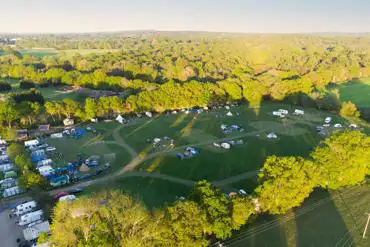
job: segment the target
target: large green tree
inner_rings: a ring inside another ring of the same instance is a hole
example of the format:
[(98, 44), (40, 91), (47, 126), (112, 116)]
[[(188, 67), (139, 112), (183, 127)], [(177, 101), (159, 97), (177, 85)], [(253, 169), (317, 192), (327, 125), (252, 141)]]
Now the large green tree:
[(370, 157), (370, 137), (359, 131), (348, 131), (344, 132), (337, 132), (323, 141), (311, 154), (315, 164), (318, 168), (322, 170), (322, 175), (320, 178), (320, 185), (325, 188), (333, 189), (337, 189), (344, 186), (352, 186), (361, 183), (370, 172), (370, 167), (369, 163)]
[(273, 214), (281, 214), (285, 213), (292, 208), (301, 205), (304, 199), (308, 197), (313, 190), (318, 185), (318, 181), (320, 177), (320, 168), (314, 165), (311, 161), (298, 157), (285, 157), (270, 156), (266, 160), (258, 176), (259, 178), (260, 184), (256, 189), (257, 197), (263, 211), (272, 213)]
[(208, 230), (208, 234), (214, 234), (218, 238), (224, 239), (231, 236), (232, 224), (230, 205), (230, 202), (222, 192), (218, 189), (208, 182), (204, 180), (197, 182), (194, 191), (194, 197), (199, 203), (201, 208), (205, 211), (208, 221), (210, 225), (210, 230)]

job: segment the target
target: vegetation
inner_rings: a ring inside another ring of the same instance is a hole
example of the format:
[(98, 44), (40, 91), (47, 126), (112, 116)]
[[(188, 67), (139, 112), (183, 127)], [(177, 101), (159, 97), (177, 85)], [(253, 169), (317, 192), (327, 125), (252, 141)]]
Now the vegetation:
[(12, 88), (10, 84), (9, 83), (0, 81), (0, 92), (7, 92), (11, 90)]
[(346, 117), (360, 117), (360, 113), (357, 109), (356, 105), (349, 101), (350, 102), (343, 102), (341, 106), (340, 112), (339, 112), (341, 116)]
[[(181, 246), (193, 245), (198, 246), (205, 246), (213, 236), (220, 239), (229, 237), (233, 229), (239, 229), (241, 225), (245, 224), (251, 215), (261, 211), (276, 214), (282, 214), (295, 207), (301, 205), (304, 199), (319, 185), (328, 188), (336, 189), (361, 183), (369, 172), (369, 166), (365, 161), (369, 159), (370, 149), (370, 138), (358, 131), (350, 131), (335, 134), (327, 139), (312, 152), (312, 160), (299, 157), (280, 157), (272, 156), (267, 159), (259, 175), (261, 185), (256, 189), (255, 194), (248, 197), (243, 197), (236, 195), (228, 198), (212, 185), (206, 181), (201, 181), (196, 184), (190, 200), (179, 201), (161, 210), (148, 211), (141, 203), (128, 196), (116, 191), (107, 191), (89, 198), (82, 198), (72, 203), (58, 203), (54, 211), (51, 242), (57, 245), (68, 246), (93, 246), (98, 245), (111, 246), (115, 245), (126, 246), (134, 244), (136, 246), (166, 246), (175, 244)], [(330, 165), (332, 161), (328, 156), (338, 156), (344, 158), (354, 155), (353, 150), (360, 150), (358, 158), (351, 159), (350, 165)], [(355, 170), (360, 174), (357, 177)], [(349, 181), (348, 176), (353, 176)], [(327, 150), (331, 147), (336, 149)]]

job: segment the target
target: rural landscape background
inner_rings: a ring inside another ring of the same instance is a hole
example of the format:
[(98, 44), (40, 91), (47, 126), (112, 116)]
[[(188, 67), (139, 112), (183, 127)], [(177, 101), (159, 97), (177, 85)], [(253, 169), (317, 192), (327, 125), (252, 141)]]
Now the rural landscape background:
[[(205, 21), (201, 14), (209, 5), (190, 3), (199, 8), (193, 14), (194, 22), (179, 20), (191, 17), (188, 5), (179, 7), (161, 0), (154, 7), (152, 3), (127, 4), (127, 10), (151, 16), (158, 10), (151, 26), (139, 20), (135, 24), (144, 29), (129, 31), (110, 31), (109, 27), (118, 27), (116, 22), (94, 20), (84, 12), (77, 16), (72, 10), (71, 19), (80, 22), (67, 33), (68, 23), (60, 20), (51, 3), (40, 4), (40, 9), (51, 9), (49, 14), (39, 14), (32, 22), (35, 28), (24, 28), (21, 21), (0, 28), (0, 196), (0, 236), (5, 246), (282, 246), (370, 246), (369, 212), (370, 198), (370, 35), (366, 31), (366, 18), (356, 19), (354, 11), (365, 11), (367, 4), (351, 8), (341, 0), (329, 16), (334, 16), (349, 7), (346, 25), (325, 20), (322, 25), (328, 32), (313, 29), (317, 20), (304, 22), (303, 16), (316, 14), (318, 20), (323, 20), (322, 11), (332, 9), (327, 3), (300, 3), (295, 8), (303, 15), (296, 18), (296, 24), (284, 27), (255, 24), (260, 32), (246, 33), (252, 28), (237, 8), (215, 3), (213, 10), (218, 13), (224, 7), (224, 20)], [(279, 22), (290, 23), (292, 6), (286, 0), (274, 13), (288, 13), (285, 17), (266, 18), (266, 23)], [(160, 17), (165, 6), (172, 11), (174, 31), (158, 31), (169, 17)], [(96, 3), (89, 5), (78, 3), (77, 10), (85, 6), (94, 14), (100, 8), (120, 20), (115, 10)], [(51, 22), (61, 24), (55, 32), (48, 31), (49, 23), (42, 27), (35, 25), (51, 13), (56, 13)], [(236, 0), (241, 8), (263, 12), (252, 0), (245, 5)], [(81, 31), (86, 22), (91, 22), (89, 32)], [(12, 3), (7, 3), (8, 9), (19, 15)], [(22, 12), (29, 5), (17, 0)], [(127, 22), (135, 20), (131, 13), (127, 15)], [(61, 17), (66, 9), (58, 5)], [(123, 7), (122, 3), (116, 3), (117, 10)], [(31, 14), (40, 12), (31, 7)], [(141, 6), (142, 12), (134, 10)]]

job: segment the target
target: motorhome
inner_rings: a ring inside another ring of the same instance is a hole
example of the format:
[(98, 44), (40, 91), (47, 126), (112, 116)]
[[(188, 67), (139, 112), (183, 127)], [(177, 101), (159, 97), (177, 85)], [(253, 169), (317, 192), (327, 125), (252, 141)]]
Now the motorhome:
[(33, 211), (36, 207), (37, 206), (36, 201), (30, 201), (23, 203), (15, 207), (17, 208), (13, 209), (13, 214), (15, 214), (17, 216), (24, 215), (22, 214), (28, 213)]
[(20, 217), (19, 225), (22, 226), (27, 225), (31, 223), (39, 220), (42, 219), (43, 215), (43, 211), (41, 210), (39, 210), (37, 211), (25, 214)]

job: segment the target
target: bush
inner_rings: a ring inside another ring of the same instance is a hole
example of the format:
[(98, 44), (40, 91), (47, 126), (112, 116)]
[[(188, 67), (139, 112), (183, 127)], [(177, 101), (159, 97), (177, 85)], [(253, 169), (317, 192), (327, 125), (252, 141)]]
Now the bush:
[(28, 81), (21, 81), (19, 87), (22, 89), (29, 89), (37, 87), (35, 85), (35, 83)]
[(6, 82), (0, 82), (0, 92), (3, 92), (10, 91), (12, 88), (10, 84)]
[(350, 101), (346, 102), (343, 102), (341, 106), (340, 113), (341, 116), (346, 117), (360, 117), (360, 113), (357, 109), (356, 105)]

